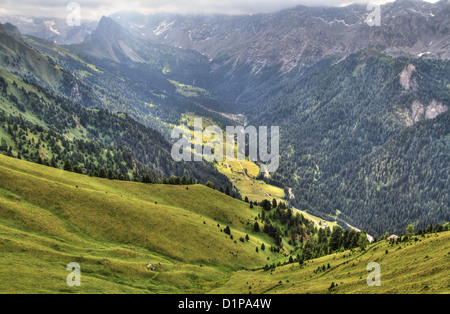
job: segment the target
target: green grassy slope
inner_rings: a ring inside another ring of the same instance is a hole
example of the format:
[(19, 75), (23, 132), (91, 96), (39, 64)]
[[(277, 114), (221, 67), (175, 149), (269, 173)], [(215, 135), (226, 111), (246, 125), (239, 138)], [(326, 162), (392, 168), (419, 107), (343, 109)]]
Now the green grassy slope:
[[(264, 265), (268, 257), (275, 260), (276, 256), (268, 250), (257, 253), (255, 248), (264, 242), (266, 246), (272, 245), (271, 239), (261, 233), (253, 235), (251, 223), (260, 209), (251, 210), (245, 203), (203, 186), (167, 186), (115, 181), (79, 175), (6, 157), (0, 156), (0, 262), (1, 292), (67, 292), (68, 286), (64, 283), (69, 272), (65, 268), (70, 261), (80, 263), (84, 277), (82, 287), (74, 290), (78, 292), (196, 292), (207, 291), (225, 280), (230, 271)], [(234, 240), (221, 231), (226, 225), (230, 226)], [(154, 273), (146, 269), (147, 262), (158, 266)], [(247, 234), (251, 237), (244, 244), (238, 239)]]
[[(268, 250), (256, 252), (255, 248), (263, 243), (267, 246), (273, 245), (272, 239), (262, 233), (254, 233), (251, 229), (260, 208), (250, 209), (245, 203), (203, 186), (179, 186), (153, 185), (94, 178), (30, 163), (0, 155), (0, 293), (249, 293), (448, 293), (450, 281), (450, 232), (426, 235), (415, 241), (393, 245), (383, 241), (368, 246), (364, 253), (358, 249), (335, 254), (308, 261), (302, 267), (295, 263), (279, 267), (271, 271), (264, 271), (260, 268), (269, 262), (284, 262), (285, 258)], [(67, 265), (75, 261), (81, 265), (81, 287), (69, 287), (66, 283)], [(366, 268), (372, 261), (381, 265), (381, 287), (369, 287), (365, 281), (369, 273)], [(226, 225), (230, 226), (234, 240), (221, 231)], [(238, 239), (248, 233), (251, 240), (242, 242)], [(150, 262), (156, 269), (150, 272), (146, 266)], [(339, 285), (336, 289), (328, 290), (332, 282)], [(330, 268), (316, 272), (318, 268), (329, 264)]]
[[(238, 271), (229, 280), (212, 293), (246, 293), (251, 292), (255, 294), (267, 293), (272, 294), (276, 293), (301, 294), (310, 293), (314, 294), (337, 293), (344, 294), (353, 293), (376, 294), (380, 293), (395, 294), (450, 293), (450, 232), (446, 232), (419, 237), (417, 242), (411, 242), (391, 245), (386, 240), (370, 245), (364, 253), (357, 250), (339, 253), (312, 260), (301, 266), (297, 264), (292, 264), (277, 268), (273, 271)], [(381, 286), (369, 286), (366, 279), (373, 270), (367, 271), (367, 266), (372, 262), (379, 263), (381, 272)], [(333, 289), (329, 289), (332, 283), (338, 285)], [(325, 270), (316, 271), (320, 268), (325, 266)]]

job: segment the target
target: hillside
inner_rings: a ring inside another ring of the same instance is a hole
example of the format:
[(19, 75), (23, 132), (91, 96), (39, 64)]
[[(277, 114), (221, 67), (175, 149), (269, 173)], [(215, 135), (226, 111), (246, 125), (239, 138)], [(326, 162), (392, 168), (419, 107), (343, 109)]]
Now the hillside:
[[(49, 2), (6, 5), (0, 11), (0, 293), (168, 293), (175, 294), (420, 293), (450, 293), (450, 32), (450, 0), (384, 0), (381, 6), (341, 0), (320, 7), (317, 1), (304, 0), (291, 7), (285, 2), (262, 3), (246, 0), (226, 5), (218, 1), (158, 6), (141, 1), (119, 5), (120, 1), (84, 6), (79, 27), (63, 17), (78, 19), (78, 4), (55, 6)], [(178, 127), (187, 127), (192, 137), (181, 150), (200, 158), (177, 160)], [(83, 286), (70, 288), (66, 283), (69, 262), (81, 263)], [(367, 286), (368, 263), (381, 264), (382, 287)], [(226, 160), (227, 151), (239, 152), (232, 138), (246, 140), (242, 161)], [(264, 170), (266, 150), (278, 168), (271, 173)], [(271, 129), (269, 143), (265, 137), (265, 128)], [(232, 135), (224, 131), (243, 126)], [(206, 158), (211, 147), (216, 159)], [(203, 126), (195, 125), (195, 118), (201, 118)]]
[[(369, 246), (363, 251), (355, 249), (307, 261), (301, 266), (295, 263), (265, 271), (261, 268), (268, 263), (287, 263), (285, 256), (267, 249), (256, 251), (263, 243), (269, 248), (274, 243), (267, 235), (253, 231), (252, 224), (260, 211), (257, 207), (250, 209), (246, 204), (204, 186), (168, 186), (116, 181), (89, 177), (26, 162), (0, 155), (0, 275), (2, 279), (0, 293), (249, 293), (271, 293), (326, 293), (332, 281), (339, 284), (334, 293), (360, 292), (367, 293), (389, 292), (404, 293), (448, 293), (448, 276), (450, 232), (428, 234), (394, 245), (382, 241)], [(367, 262), (379, 262), (382, 268), (382, 287), (369, 288), (366, 283)], [(82, 287), (69, 288), (66, 283), (66, 265), (71, 262), (80, 263), (82, 273)], [(228, 224), (235, 241), (222, 230)], [(317, 268), (330, 264), (330, 268), (317, 273)], [(242, 242), (236, 239), (247, 234), (250, 238)], [(148, 264), (152, 264), (156, 270), (147, 269)]]
[[(222, 282), (232, 270), (261, 266), (269, 259), (277, 259), (278, 254), (268, 251), (256, 252), (255, 248), (263, 243), (270, 248), (273, 240), (261, 233), (254, 234), (252, 227), (259, 210), (249, 208), (247, 204), (201, 185), (181, 186), (153, 185), (93, 178), (18, 160), (0, 155), (0, 252), (2, 292), (68, 292), (65, 280), (67, 263), (74, 261), (83, 265), (84, 285), (78, 292), (200, 292)], [(157, 265), (157, 272), (150, 272), (145, 268), (148, 263)], [(232, 239), (222, 231), (228, 224), (231, 229)], [(250, 235), (249, 240), (242, 243), (238, 238)]]
[[(252, 116), (251, 124), (280, 125), (282, 150), (280, 168), (270, 179), (291, 188), (295, 197), (292, 201), (295, 207), (329, 215), (330, 220), (343, 213), (340, 218), (372, 234), (380, 235), (386, 231), (401, 232), (412, 222), (418, 227), (426, 226), (432, 219), (437, 223), (449, 219), (448, 205), (442, 183), (431, 179), (434, 166), (442, 172), (443, 183), (448, 180), (446, 154), (438, 153), (448, 151), (448, 127), (446, 123), (450, 106), (449, 89), (449, 62), (404, 57), (395, 59), (374, 48), (352, 55), (340, 62), (323, 67), (319, 65), (308, 70), (300, 77), (287, 84), (275, 86), (253, 100), (249, 105), (260, 110), (258, 116)], [(429, 189), (437, 193), (432, 196), (425, 192)], [(410, 197), (420, 192), (421, 198)], [(434, 203), (436, 199), (442, 199), (444, 203)], [(425, 139), (432, 136), (432, 144)], [(392, 173), (389, 177), (381, 171)], [(384, 156), (383, 165), (379, 156)]]
[(159, 133), (155, 130), (144, 126), (125, 114), (114, 114), (105, 110), (89, 109), (64, 98), (57, 96), (43, 88), (23, 80), (12, 74), (0, 69), (0, 152), (35, 162), (40, 158), (42, 162), (61, 169), (66, 160), (70, 160), (73, 166), (79, 166), (83, 173), (99, 172), (101, 168), (113, 170), (116, 177), (122, 176), (126, 178), (140, 180), (143, 175), (149, 175), (154, 179), (168, 178), (172, 175), (190, 177), (202, 184), (212, 180), (218, 187), (233, 187), (227, 178), (214, 169), (212, 165), (205, 162), (193, 163), (176, 163), (172, 160), (170, 143)]
[(43, 55), (34, 49), (24, 41), (22, 35), (7, 25), (0, 24), (0, 64), (1, 68), (31, 82), (47, 89), (56, 95), (65, 97), (89, 107), (98, 107), (100, 103), (93, 95), (93, 91), (91, 87), (77, 79), (73, 74), (55, 63), (47, 56)]
[[(233, 274), (229, 280), (220, 287), (211, 292), (216, 293), (227, 293), (242, 294), (251, 292), (253, 294), (446, 294), (450, 293), (450, 279), (448, 275), (450, 268), (450, 231), (418, 237), (416, 242), (410, 241), (406, 243), (390, 244), (385, 240), (369, 246), (363, 253), (357, 250), (339, 253), (312, 260), (301, 266), (294, 264), (278, 267), (272, 271), (239, 271)], [(373, 269), (367, 272), (367, 266), (372, 262), (379, 263), (381, 272), (381, 286), (370, 287), (367, 283), (367, 278)], [(333, 282), (335, 287), (330, 289)]]
[[(442, 165), (444, 170), (446, 161), (441, 154), (427, 154), (428, 161), (412, 168), (409, 159), (419, 157), (419, 147), (412, 148), (407, 160), (399, 155), (389, 178), (373, 170), (380, 166), (373, 156), (390, 148), (384, 146), (395, 136), (409, 128), (416, 129), (421, 120), (432, 120), (449, 108), (449, 61), (403, 54), (394, 57), (382, 47), (369, 48), (343, 58), (340, 54), (329, 54), (309, 68), (305, 66), (281, 75), (277, 66), (267, 67), (259, 73), (251, 73), (251, 64), (231, 70), (229, 62), (213, 71), (208, 71), (215, 61), (205, 64), (205, 60), (191, 51), (160, 46), (138, 36), (129, 29), (129, 25), (121, 26), (112, 19), (104, 17), (96, 29), (82, 44), (62, 47), (31, 37), (21, 39), (37, 49), (53, 63), (70, 70), (76, 79), (92, 87), (93, 93), (81, 93), (82, 97), (92, 97), (101, 103), (100, 108), (126, 113), (134, 119), (159, 130), (166, 137), (171, 127), (182, 124), (184, 114), (190, 113), (211, 118), (221, 126), (235, 124), (225, 112), (234, 108), (252, 125), (280, 125), (282, 150), (280, 168), (271, 178), (253, 185), (243, 176), (237, 176), (230, 167), (219, 167), (220, 174), (209, 167), (207, 176), (201, 176), (201, 183), (214, 179), (217, 187), (225, 188), (227, 175), (242, 195), (258, 200), (266, 196), (261, 187), (277, 186), (271, 194), (281, 197), (291, 191), (289, 202), (297, 208), (328, 220), (349, 223), (374, 235), (381, 235), (387, 227), (390, 232), (399, 232), (411, 223), (419, 227), (448, 220), (447, 198), (442, 188), (447, 180), (417, 180), (432, 172), (430, 165)], [(133, 151), (137, 159), (154, 170), (161, 167), (162, 162), (156, 162), (150, 153), (136, 150), (131, 143), (125, 143)], [(225, 98), (216, 88), (200, 88), (204, 79), (218, 88), (223, 85), (229, 90)], [(442, 13), (446, 6), (441, 3), (421, 8), (426, 12)], [(404, 33), (405, 40), (422, 41), (421, 28), (410, 34)], [(416, 168), (416, 175), (404, 179), (401, 174), (407, 163), (410, 170)], [(187, 166), (174, 172), (179, 176), (191, 176), (193, 171), (184, 171)], [(164, 172), (167, 177), (177, 167), (171, 164)], [(235, 104), (227, 103), (228, 96), (238, 99)], [(405, 3), (397, 3), (394, 8), (401, 11)], [(441, 18), (436, 17), (427, 23), (439, 23)], [(309, 12), (323, 18), (325, 12)], [(155, 63), (142, 62), (138, 59), (150, 59)], [(404, 138), (396, 142), (401, 146), (406, 142)], [(181, 62), (177, 68), (172, 57)], [(413, 18), (416, 14), (411, 13), (403, 18)], [(237, 173), (240, 165), (231, 165)], [(409, 196), (424, 195), (420, 200)], [(110, 145), (112, 141), (102, 141), (104, 145)], [(382, 181), (371, 178), (384, 176)], [(280, 13), (284, 20), (287, 11)], [(411, 145), (422, 145), (414, 140)], [(444, 42), (448, 35), (442, 34)], [(171, 58), (166, 59), (165, 50)], [(230, 74), (234, 79), (225, 79)], [(406, 146), (398, 151), (407, 151)]]
[(118, 12), (110, 17), (141, 39), (152, 40), (170, 46), (177, 46), (198, 51), (209, 58), (214, 77), (205, 87), (221, 97), (235, 103), (234, 111), (241, 114), (246, 108), (244, 98), (250, 97), (255, 90), (264, 91), (264, 87), (268, 88), (286, 78), (287, 73), (295, 75), (306, 66), (314, 65), (330, 57), (339, 60), (354, 53), (373, 47), (378, 47), (389, 54), (397, 57), (407, 54), (448, 60), (450, 38), (448, 17), (450, 8), (449, 2), (445, 0), (434, 3), (418, 0), (399, 0), (381, 5), (382, 22), (380, 27), (370, 27), (366, 22), (370, 11), (362, 2), (340, 7), (314, 7), (313, 1), (308, 4), (312, 7), (299, 6), (265, 14), (211, 16), (207, 15), (182, 15), (159, 13), (148, 15), (126, 12)]

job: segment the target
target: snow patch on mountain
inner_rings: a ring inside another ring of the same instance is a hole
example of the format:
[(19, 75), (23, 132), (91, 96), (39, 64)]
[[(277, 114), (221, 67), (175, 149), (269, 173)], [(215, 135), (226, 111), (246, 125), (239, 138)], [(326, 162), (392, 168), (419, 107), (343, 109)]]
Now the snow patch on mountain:
[(163, 34), (167, 31), (170, 30), (172, 25), (174, 25), (175, 22), (167, 23), (167, 21), (165, 20), (159, 24), (158, 27), (152, 32), (157, 36), (159, 36)]
[(52, 20), (48, 20), (44, 21), (45, 26), (52, 32), (58, 35), (60, 35), (60, 32), (58, 30), (54, 28), (55, 24), (56, 23)]

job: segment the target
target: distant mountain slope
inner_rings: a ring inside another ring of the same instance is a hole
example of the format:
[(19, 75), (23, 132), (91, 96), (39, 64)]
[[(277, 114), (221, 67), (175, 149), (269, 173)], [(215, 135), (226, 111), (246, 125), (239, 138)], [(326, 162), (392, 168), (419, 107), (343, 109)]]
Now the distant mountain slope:
[[(217, 61), (219, 65), (224, 61), (243, 63), (251, 63), (254, 70), (281, 63), (286, 71), (298, 65), (317, 61), (330, 54), (350, 54), (375, 45), (381, 45), (391, 52), (407, 52), (415, 55), (429, 52), (434, 56), (448, 58), (449, 28), (448, 18), (450, 7), (448, 0), (442, 0), (434, 3), (418, 0), (398, 0), (381, 6), (382, 27), (369, 27), (365, 22), (370, 12), (365, 5), (352, 5), (344, 7), (308, 7), (300, 6), (273, 13), (236, 16), (216, 15), (189, 15), (185, 16), (162, 13), (147, 15), (130, 12), (120, 12), (110, 15), (113, 19), (139, 38), (150, 39), (169, 46), (176, 46), (198, 51)], [(52, 40), (59, 44), (79, 44), (97, 28), (98, 21), (82, 21), (81, 27), (69, 27), (64, 19), (0, 16), (0, 23), (8, 22), (19, 27), (22, 33)]]
[(20, 77), (52, 91), (54, 94), (63, 96), (89, 107), (95, 107), (99, 106), (99, 102), (92, 96), (92, 88), (83, 83), (68, 71), (55, 64), (51, 59), (32, 48), (28, 44), (24, 42), (23, 38), (14, 26), (7, 24), (4, 25), (0, 24), (0, 66), (4, 69), (15, 74)]
[(214, 182), (217, 187), (234, 189), (228, 179), (217, 171), (212, 164), (204, 162), (186, 163), (178, 163), (173, 160), (171, 154), (171, 145), (160, 133), (137, 122), (125, 114), (113, 114), (106, 110), (88, 109), (61, 97), (54, 95), (46, 89), (21, 80), (17, 76), (0, 69), (0, 127), (1, 143), (0, 152), (35, 162), (40, 158), (43, 163), (62, 168), (66, 159), (71, 159), (73, 166), (79, 166), (84, 173), (112, 168), (117, 176), (134, 177), (139, 180), (145, 173), (156, 179), (167, 178), (172, 175), (191, 177), (204, 185), (208, 181)]
[[(354, 55), (335, 65), (317, 69), (284, 87), (275, 87), (253, 100), (252, 105), (262, 111), (249, 122), (267, 125), (280, 125), (281, 135), (281, 168), (270, 178), (292, 188), (296, 199), (292, 200), (298, 207), (328, 214), (333, 217), (338, 213), (345, 213), (342, 218), (373, 234), (379, 234), (383, 228), (391, 232), (404, 229), (410, 222), (423, 226), (430, 219), (448, 219), (449, 212), (448, 201), (440, 183), (422, 176), (418, 179), (413, 174), (417, 171), (423, 174), (441, 164), (444, 182), (448, 179), (448, 165), (442, 154), (448, 154), (449, 150), (445, 143), (448, 131), (445, 118), (449, 114), (438, 115), (450, 109), (449, 87), (450, 81), (450, 62), (406, 58), (394, 59), (372, 49)], [(365, 160), (364, 156), (379, 156), (396, 159), (396, 163), (390, 165), (391, 178), (371, 187), (369, 169), (374, 177), (379, 178), (385, 175), (374, 171), (381, 160), (374, 157)], [(426, 134), (432, 133), (434, 140), (444, 138), (438, 150), (435, 146), (423, 147)], [(443, 197), (443, 202), (432, 206), (424, 206), (428, 202), (435, 203), (435, 197), (424, 191), (438, 189), (438, 198)], [(436, 127), (443, 133), (438, 135), (431, 131)], [(408, 197), (418, 193), (423, 196), (419, 199)], [(358, 169), (357, 162), (364, 163), (363, 169)], [(418, 163), (424, 153), (428, 159)], [(405, 157), (398, 152), (408, 152)], [(414, 136), (410, 140), (408, 134)]]
[(130, 61), (133, 62), (145, 63), (146, 61), (139, 55), (144, 52), (142, 43), (135, 39), (134, 36), (129, 33), (118, 24), (106, 17), (102, 17), (97, 27), (80, 45), (81, 49), (87, 54), (91, 55), (100, 59), (109, 59), (118, 63)]
[(85, 38), (87, 36), (94, 30), (98, 23), (98, 21), (81, 21), (81, 25), (76, 27), (69, 26), (65, 18), (52, 18), (17, 16), (0, 16), (0, 23), (9, 23), (17, 26), (22, 34), (30, 35), (49, 40), (59, 45), (64, 44), (73, 44), (82, 42)]
[[(220, 93), (221, 97), (236, 101), (246, 87), (252, 88), (252, 80), (263, 80), (269, 76), (276, 80), (276, 75), (294, 71), (300, 67), (312, 65), (330, 56), (344, 57), (362, 50), (375, 46), (392, 55), (399, 56), (406, 54), (443, 59), (449, 59), (450, 29), (449, 19), (450, 7), (448, 0), (431, 3), (419, 0), (399, 0), (381, 6), (381, 26), (371, 27), (365, 22), (371, 12), (366, 5), (353, 5), (336, 8), (308, 7), (301, 6), (274, 13), (237, 16), (218, 15), (214, 16), (162, 14), (143, 15), (138, 13), (120, 12), (101, 19), (100, 23), (84, 24), (77, 29), (84, 34), (83, 40), (64, 39), (64, 30), (57, 36), (55, 32), (32, 32), (31, 24), (49, 29), (49, 22), (61, 23), (50, 19), (29, 19), (4, 17), (3, 20), (18, 25), (22, 32), (43, 38), (52, 39), (62, 37), (57, 43), (75, 43), (85, 47), (87, 53), (114, 61), (150, 63), (162, 68), (166, 65), (157, 63), (169, 56), (171, 67), (176, 66), (173, 57), (184, 62), (176, 69), (181, 72), (187, 66), (191, 72), (200, 66), (203, 74), (184, 82), (189, 84), (195, 79), (199, 86)], [(211, 71), (218, 74), (221, 80), (201, 79)], [(232, 84), (237, 79), (240, 84)], [(265, 77), (258, 76), (266, 73)]]
[(289, 81), (292, 77), (298, 77), (306, 68), (319, 63), (336, 62), (352, 54), (375, 46), (392, 56), (398, 57), (407, 54), (416, 57), (443, 59), (449, 59), (450, 30), (450, 3), (445, 0), (433, 4), (419, 0), (400, 0), (381, 6), (381, 26), (370, 26), (365, 22), (371, 12), (366, 5), (353, 5), (337, 8), (307, 7), (300, 6), (274, 13), (245, 16), (185, 16), (169, 14), (146, 15), (120, 12), (110, 17), (141, 39), (150, 39), (165, 45), (192, 49), (209, 57), (211, 72), (206, 75), (211, 78), (204, 83), (198, 82), (203, 87), (215, 94), (227, 104), (218, 108), (223, 111), (241, 113), (247, 109), (247, 100), (253, 96), (252, 91), (263, 91), (284, 80)]
[[(445, 218), (449, 209), (439, 180), (425, 181), (423, 173), (434, 173), (433, 164), (443, 164), (443, 174), (448, 169), (440, 152), (448, 153), (447, 146), (440, 141), (439, 149), (428, 147), (433, 154), (421, 151), (422, 140), (418, 142), (395, 138), (426, 124), (425, 134), (430, 133), (434, 122), (449, 109), (450, 68), (449, 63), (449, 1), (440, 1), (433, 4), (418, 0), (399, 0), (382, 6), (382, 26), (370, 27), (365, 21), (369, 13), (366, 6), (355, 5), (339, 8), (315, 8), (299, 7), (275, 13), (246, 16), (181, 16), (169, 14), (142, 15), (131, 13), (119, 13), (102, 19), (95, 29), (79, 43), (60, 47), (51, 42), (34, 37), (22, 37), (10, 26), (4, 31), (6, 40), (2, 50), (11, 56), (31, 54), (29, 60), (39, 60), (38, 64), (27, 62), (2, 63), (7, 70), (24, 79), (36, 77), (36, 83), (88, 107), (124, 113), (143, 124), (161, 131), (166, 137), (172, 127), (182, 123), (181, 116), (187, 112), (214, 117), (220, 126), (236, 124), (225, 113), (245, 114), (249, 125), (279, 125), (282, 133), (280, 169), (266, 180), (291, 192), (293, 205), (333, 219), (337, 216), (376, 235), (384, 224), (394, 231), (403, 230), (408, 223), (423, 224)], [(389, 169), (388, 174), (374, 174), (387, 159), (376, 159), (375, 153), (395, 156), (395, 169)], [(375, 201), (383, 203), (384, 209), (374, 221), (366, 212), (376, 206)], [(425, 154), (430, 161), (418, 163), (409, 161)], [(405, 169), (419, 177), (402, 178), (400, 174)], [(389, 194), (391, 204), (384, 204), (380, 198), (384, 192)], [(426, 195), (419, 201), (409, 196), (414, 193)], [(386, 146), (393, 141), (399, 145), (398, 151)], [(414, 147), (411, 151), (404, 147), (407, 143)], [(434, 196), (441, 197), (440, 201), (433, 200)], [(64, 83), (59, 90), (61, 76)]]
[(370, 47), (379, 45), (392, 52), (407, 52), (415, 55), (428, 52), (435, 57), (449, 58), (448, 44), (450, 43), (449, 22), (450, 5), (447, 0), (440, 1), (434, 4), (418, 0), (399, 0), (382, 6), (381, 14), (382, 23), (381, 27), (371, 27), (365, 22), (370, 12), (365, 5), (352, 5), (340, 8), (298, 7), (268, 14), (257, 14), (249, 16), (185, 16), (165, 14), (157, 14), (145, 16), (139, 14), (119, 13), (110, 16), (141, 38), (151, 39), (169, 45), (193, 49), (205, 54), (219, 66), (229, 61), (235, 65), (250, 64), (253, 72), (257, 72), (266, 67), (281, 65), (281, 71), (288, 71), (298, 66), (312, 64), (329, 55), (348, 55)]
[(360, 161), (347, 165), (341, 172), (329, 180), (320, 190), (330, 203), (321, 208), (340, 208), (342, 218), (356, 225), (376, 230), (377, 234), (382, 234), (387, 227), (393, 230), (400, 230), (410, 223), (419, 228), (438, 222), (450, 221), (450, 199), (447, 191), (450, 184), (450, 112), (448, 111), (433, 120), (422, 121), (404, 130), (395, 136), (382, 147)]

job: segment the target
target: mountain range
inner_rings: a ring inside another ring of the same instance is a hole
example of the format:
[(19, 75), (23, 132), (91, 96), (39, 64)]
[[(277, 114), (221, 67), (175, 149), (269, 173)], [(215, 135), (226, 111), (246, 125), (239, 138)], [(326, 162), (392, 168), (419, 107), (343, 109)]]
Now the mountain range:
[(130, 13), (117, 13), (110, 17), (116, 21), (138, 37), (156, 41), (165, 45), (176, 46), (197, 51), (207, 56), (215, 67), (229, 63), (237, 66), (250, 63), (254, 74), (267, 67), (280, 66), (282, 71), (290, 71), (299, 66), (310, 65), (330, 55), (338, 55), (344, 57), (369, 47), (380, 46), (390, 53), (408, 53), (414, 55), (423, 53), (442, 58), (449, 58), (448, 44), (449, 12), (448, 1), (441, 1), (434, 4), (418, 0), (403, 0), (383, 5), (381, 11), (382, 23), (380, 27), (370, 27), (366, 21), (370, 12), (365, 5), (352, 5), (340, 8), (313, 8), (301, 6), (275, 13), (246, 16), (186, 16), (157, 14), (146, 16)]
[[(164, 154), (157, 149), (155, 155), (166, 156), (170, 131), (173, 126), (183, 124), (183, 115), (190, 113), (211, 118), (221, 126), (236, 124), (238, 115), (250, 125), (278, 125), (281, 131), (280, 169), (270, 176), (259, 174), (266, 182), (283, 188), (291, 205), (344, 224), (348, 223), (376, 235), (404, 230), (410, 223), (422, 228), (431, 223), (440, 223), (450, 220), (448, 192), (449, 176), (448, 156), (450, 135), (447, 125), (450, 102), (450, 33), (450, 3), (446, 0), (433, 3), (417, 0), (399, 0), (381, 6), (381, 26), (369, 26), (366, 21), (370, 12), (366, 6), (354, 5), (338, 8), (313, 8), (301, 6), (274, 13), (236, 16), (186, 16), (171, 14), (144, 15), (131, 12), (121, 12), (70, 29), (62, 20), (1, 16), (1, 29), (0, 60), (5, 82), (13, 74), (16, 84), (23, 85), (25, 90), (42, 88), (52, 95), (50, 103), (57, 103), (58, 96), (67, 99), (73, 106), (82, 105), (77, 111), (107, 110), (113, 115), (123, 114), (144, 127), (157, 130), (164, 138)], [(104, 145), (127, 145), (143, 165), (156, 171), (159, 161), (151, 160), (138, 142), (120, 142), (120, 131), (107, 138), (102, 135), (105, 130), (101, 125), (85, 129), (92, 135), (83, 139), (98, 141)], [(233, 189), (233, 185), (207, 165), (201, 169), (171, 164), (158, 174), (164, 176), (189, 174), (207, 181), (206, 172), (217, 185)], [(6, 89), (7, 108), (13, 106), (12, 89)], [(19, 103), (24, 93), (14, 88)], [(75, 113), (68, 111), (66, 117)]]
[(0, 52), (2, 53), (0, 74), (1, 92), (0, 110), (2, 123), (1, 128), (1, 151), (9, 155), (59, 168), (63, 167), (65, 161), (70, 161), (73, 166), (77, 166), (86, 174), (99, 173), (101, 169), (106, 170), (111, 169), (115, 176), (130, 180), (140, 180), (145, 176), (149, 176), (151, 181), (158, 181), (174, 175), (205, 184), (209, 180), (217, 186), (233, 190), (231, 183), (210, 164), (205, 162), (184, 164), (176, 163), (171, 156), (171, 145), (159, 132), (138, 122), (122, 112), (114, 112), (102, 107), (103, 100), (99, 97), (93, 86), (57, 64), (49, 57), (30, 47), (11, 25), (0, 25)]

